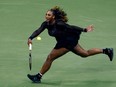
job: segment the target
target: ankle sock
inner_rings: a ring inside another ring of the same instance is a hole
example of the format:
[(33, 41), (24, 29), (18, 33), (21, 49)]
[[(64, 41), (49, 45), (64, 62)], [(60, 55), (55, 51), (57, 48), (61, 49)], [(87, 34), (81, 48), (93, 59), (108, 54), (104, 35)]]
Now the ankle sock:
[(37, 75), (42, 77), (42, 75), (43, 74), (39, 73)]

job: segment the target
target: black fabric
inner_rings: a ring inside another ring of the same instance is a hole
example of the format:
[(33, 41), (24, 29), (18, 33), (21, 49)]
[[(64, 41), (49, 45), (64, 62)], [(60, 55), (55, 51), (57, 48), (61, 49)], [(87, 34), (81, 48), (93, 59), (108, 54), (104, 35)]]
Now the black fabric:
[(56, 46), (53, 48), (58, 49), (60, 49), (58, 48), (64, 47), (70, 50), (74, 48), (75, 45), (76, 47), (76, 43), (77, 45), (79, 38), (80, 40), (80, 36), (81, 32), (84, 32), (83, 28), (77, 27), (79, 26), (70, 25), (66, 23), (61, 20), (55, 20), (57, 21), (53, 24), (49, 24), (51, 23), (44, 21), (46, 22), (43, 22), (39, 28), (35, 31), (33, 33), (29, 38), (32, 39), (36, 37), (37, 36), (46, 29), (48, 29), (48, 34), (51, 36), (55, 37), (57, 42)]

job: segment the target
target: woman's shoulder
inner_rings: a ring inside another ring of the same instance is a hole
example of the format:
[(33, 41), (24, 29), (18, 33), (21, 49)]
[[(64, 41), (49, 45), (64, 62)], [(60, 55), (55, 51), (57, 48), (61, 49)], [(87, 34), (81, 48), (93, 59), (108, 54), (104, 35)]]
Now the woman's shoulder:
[(57, 20), (56, 23), (56, 25), (66, 27), (70, 27), (70, 25), (66, 22), (65, 22), (62, 20)]
[(59, 19), (57, 19), (56, 22), (65, 22), (63, 20)]
[(56, 19), (56, 24), (59, 25), (66, 24), (66, 22), (62, 21), (64, 20), (59, 19), (57, 21)]

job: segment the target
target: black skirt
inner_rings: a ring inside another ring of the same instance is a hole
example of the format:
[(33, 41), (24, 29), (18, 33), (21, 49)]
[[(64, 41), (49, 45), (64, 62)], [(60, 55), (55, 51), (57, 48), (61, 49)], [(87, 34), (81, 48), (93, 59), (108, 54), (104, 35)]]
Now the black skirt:
[(78, 40), (80, 39), (80, 35), (79, 34), (77, 35), (72, 35), (64, 37), (60, 38), (62, 37), (58, 38), (60, 37), (56, 37), (57, 42), (54, 48), (55, 49), (65, 48), (71, 51), (73, 51), (75, 46), (78, 44)]

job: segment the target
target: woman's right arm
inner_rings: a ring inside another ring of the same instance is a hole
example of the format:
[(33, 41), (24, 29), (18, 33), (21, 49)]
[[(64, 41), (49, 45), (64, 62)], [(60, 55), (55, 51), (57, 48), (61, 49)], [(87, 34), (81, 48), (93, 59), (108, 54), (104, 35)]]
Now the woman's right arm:
[(39, 28), (33, 32), (31, 36), (28, 38), (28, 42), (26, 43), (30, 44), (31, 43), (32, 45), (32, 39), (33, 39), (39, 35), (39, 34), (45, 30), (46, 26), (47, 23), (45, 22), (43, 22)]

